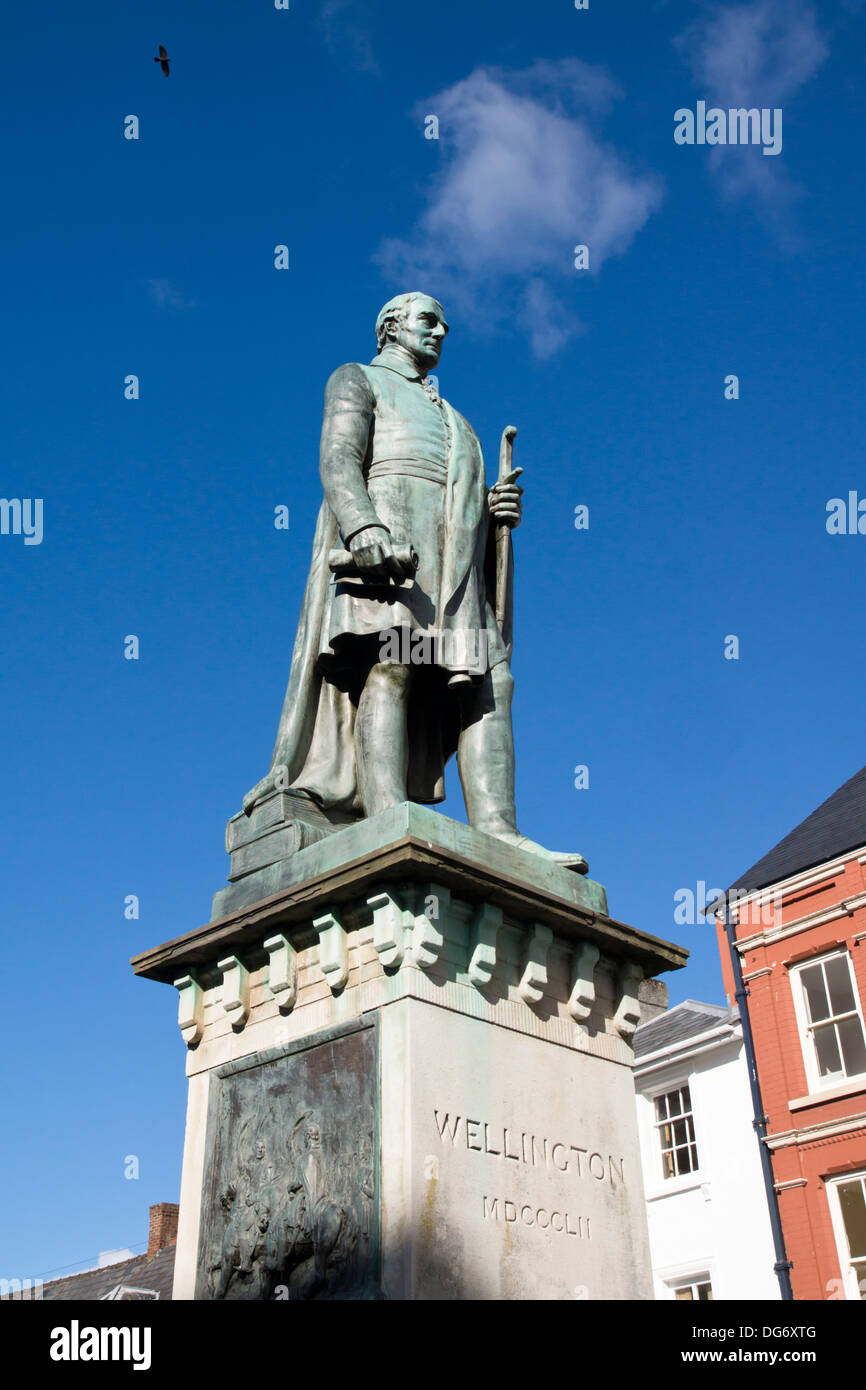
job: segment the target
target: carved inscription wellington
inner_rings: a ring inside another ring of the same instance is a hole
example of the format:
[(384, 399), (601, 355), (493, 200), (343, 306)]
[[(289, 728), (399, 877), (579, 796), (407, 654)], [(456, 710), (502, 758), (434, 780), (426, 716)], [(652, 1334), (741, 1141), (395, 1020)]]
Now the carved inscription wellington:
[(623, 1158), (603, 1154), (583, 1146), (574, 1145), (519, 1129), (434, 1110), (434, 1117), (439, 1138), (443, 1143), (461, 1147), (505, 1161), (509, 1160), (533, 1167), (541, 1167), (583, 1178), (590, 1177), (615, 1187), (625, 1185)]
[(208, 1115), (209, 1181), (204, 1193), (197, 1298), (252, 1301), (376, 1297), (378, 1293), (379, 1237), (375, 1029), (362, 1027), (304, 1047), (304, 1043), (229, 1065), (218, 1072)]

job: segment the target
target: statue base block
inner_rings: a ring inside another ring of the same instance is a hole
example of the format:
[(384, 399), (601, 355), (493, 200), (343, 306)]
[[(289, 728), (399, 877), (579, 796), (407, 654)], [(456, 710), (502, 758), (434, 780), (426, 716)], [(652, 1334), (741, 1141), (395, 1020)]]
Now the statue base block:
[(222, 919), (295, 886), (310, 883), (347, 869), (365, 872), (368, 865), (383, 862), (383, 853), (400, 843), (413, 844), (422, 855), (426, 845), (434, 845), (484, 871), (492, 879), (517, 877), (523, 882), (550, 889), (575, 904), (607, 913), (605, 889), (593, 880), (563, 868), (553, 860), (509, 846), (501, 840), (446, 817), (424, 805), (407, 801), (375, 816), (361, 820), (338, 813), (325, 813), (303, 793), (275, 792), (258, 805), (249, 818), (240, 812), (227, 823), (226, 847), (231, 856), (230, 883), (213, 896), (212, 920)]
[(488, 837), (409, 803), (323, 839), (295, 854), (288, 864), (314, 871), (132, 961), (137, 973), (178, 987), (180, 1027), (188, 1048), (189, 1095), (174, 1296), (179, 1299), (628, 1299), (652, 1297), (632, 1076), (631, 1038), (656, 973), (683, 965), (684, 950), (610, 919), (600, 885), (500, 845), (507, 862), (491, 862)]

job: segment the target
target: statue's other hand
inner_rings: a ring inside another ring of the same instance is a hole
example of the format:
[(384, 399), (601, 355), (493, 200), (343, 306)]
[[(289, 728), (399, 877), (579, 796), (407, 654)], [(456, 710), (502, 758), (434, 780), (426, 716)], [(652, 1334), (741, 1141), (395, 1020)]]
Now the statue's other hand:
[(491, 516), (495, 522), (505, 524), (512, 528), (518, 526), (522, 518), (522, 504), (521, 499), (524, 489), (515, 483), (499, 483), (489, 490), (488, 497), (489, 508)]
[(348, 545), (359, 572), (364, 580), (386, 582), (390, 579), (401, 584), (405, 577), (400, 563), (395, 555), (390, 533), (383, 527), (370, 526), (354, 535)]

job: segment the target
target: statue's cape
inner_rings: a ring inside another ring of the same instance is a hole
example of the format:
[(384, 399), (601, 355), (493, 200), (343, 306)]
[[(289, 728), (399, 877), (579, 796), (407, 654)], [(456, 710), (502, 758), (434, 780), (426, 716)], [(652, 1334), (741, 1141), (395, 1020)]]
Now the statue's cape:
[(323, 501), (317, 520), (311, 561), (294, 646), (288, 684), (273, 754), (272, 767), (280, 765), (288, 768), (288, 784), (293, 785), (303, 770), (312, 746), (315, 742), (315, 761), (325, 773), (325, 782), (337, 799), (330, 804), (340, 804), (354, 779), (354, 756), (350, 758), (353, 773), (343, 789), (340, 778), (341, 766), (346, 772), (345, 741), (340, 729), (340, 714), (345, 723), (349, 710), (340, 711), (328, 692), (347, 700), (347, 695), (325, 681), (317, 665), (320, 636), (327, 600), (330, 577), (327, 554), (338, 542), (337, 522), (327, 503)]
[[(360, 685), (354, 675), (324, 677), (318, 663), (322, 633), (327, 630), (329, 599), (333, 591), (328, 563), (329, 551), (339, 543), (338, 524), (327, 502), (323, 502), (317, 520), (312, 556), (294, 646), (290, 674), (271, 765), (288, 769), (280, 784), (311, 793), (324, 808), (362, 814), (357, 785), (354, 748), (354, 724)], [(452, 450), (446, 487), (446, 536), (442, 567), (443, 621), (447, 626), (491, 629), (491, 665), (504, 658), (503, 642), (510, 645), (510, 620), (501, 639), (493, 617), (495, 578), (495, 530), (488, 531), (483, 458), (476, 436), (462, 416), (447, 406), (452, 422)], [(408, 792), (410, 799), (431, 804), (445, 799), (444, 766), (456, 750), (459, 731), (458, 700), (447, 695), (441, 671), (420, 665), (415, 672), (410, 700)]]

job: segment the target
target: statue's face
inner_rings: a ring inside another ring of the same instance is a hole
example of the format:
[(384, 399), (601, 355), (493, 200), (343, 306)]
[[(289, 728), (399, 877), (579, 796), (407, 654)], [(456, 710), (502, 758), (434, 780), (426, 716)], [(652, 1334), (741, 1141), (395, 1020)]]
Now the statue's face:
[(407, 308), (405, 319), (392, 325), (393, 337), (390, 341), (395, 341), (407, 350), (425, 372), (435, 367), (439, 361), (443, 339), (449, 330), (441, 310), (432, 299), (424, 297), (412, 301)]
[(306, 1143), (309, 1148), (318, 1148), (320, 1145), (320, 1132), (318, 1126), (312, 1125), (306, 1129)]

